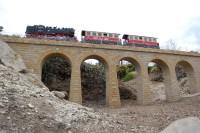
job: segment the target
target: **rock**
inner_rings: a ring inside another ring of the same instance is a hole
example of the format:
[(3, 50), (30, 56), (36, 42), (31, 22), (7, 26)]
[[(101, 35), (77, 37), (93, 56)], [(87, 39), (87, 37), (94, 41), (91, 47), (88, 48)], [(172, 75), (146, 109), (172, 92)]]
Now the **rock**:
[(84, 63), (81, 64), (81, 78), (82, 88), (83, 101), (84, 103), (88, 101), (95, 101), (100, 104), (105, 100), (106, 89), (105, 89), (106, 84), (105, 77), (105, 69), (103, 64), (101, 63), (100, 63), (96, 65), (92, 65), (84, 62)]
[(4, 105), (1, 101), (0, 103), (0, 108), (3, 108), (4, 106)]
[(120, 98), (121, 97), (123, 99), (131, 99), (136, 100), (137, 96), (135, 95), (137, 95), (137, 91), (136, 80), (132, 80), (125, 82), (119, 81)]
[(68, 92), (60, 91), (52, 91), (53, 94), (57, 97), (61, 99), (63, 99), (68, 96), (67, 93)]
[(165, 129), (160, 133), (200, 133), (200, 120), (196, 117), (189, 117), (187, 118), (181, 119), (173, 122)]
[(34, 109), (34, 105), (33, 105), (29, 103), (28, 106), (28, 107), (32, 109), (33, 107)]
[(200, 98), (200, 92), (198, 92), (194, 94), (186, 95), (182, 96), (182, 98)]
[(133, 99), (131, 98), (135, 99), (137, 99), (132, 97), (134, 97), (132, 91), (126, 88), (121, 88), (119, 89), (120, 93), (120, 98), (123, 99)]
[(68, 133), (72, 133), (69, 129)]
[(163, 82), (160, 82), (152, 81), (152, 85), (151, 83), (150, 87), (152, 94), (152, 101), (155, 102), (161, 102), (166, 101), (166, 99), (165, 86)]
[(0, 130), (0, 133), (8, 133), (4, 130)]
[(179, 80), (179, 86), (181, 90), (181, 94), (182, 96), (185, 95), (191, 94), (191, 90), (188, 78), (186, 77), (182, 78)]
[(185, 71), (183, 66), (178, 64), (177, 66), (176, 64), (175, 72), (176, 70), (177, 79), (180, 80), (183, 78), (187, 77), (187, 75)]
[(163, 80), (163, 75), (161, 71), (154, 71), (156, 72), (149, 73), (150, 80), (153, 81), (157, 81), (162, 82)]
[(19, 55), (15, 52), (4, 42), (0, 40), (0, 51), (1, 49), (0, 56), (0, 62), (1, 64), (14, 69), (17, 71), (22, 71), (26, 70), (26, 67), (20, 55)]

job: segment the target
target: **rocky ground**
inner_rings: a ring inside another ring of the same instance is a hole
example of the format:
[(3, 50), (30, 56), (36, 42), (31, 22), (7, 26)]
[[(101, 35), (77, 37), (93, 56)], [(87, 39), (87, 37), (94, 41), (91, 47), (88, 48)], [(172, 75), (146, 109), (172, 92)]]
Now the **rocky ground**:
[(192, 116), (200, 118), (200, 96), (197, 96), (197, 97), (189, 99), (185, 99), (178, 102), (172, 103), (162, 103), (148, 106), (144, 106), (136, 105), (135, 102), (127, 101), (122, 101), (123, 105), (120, 109), (100, 108), (99, 107), (95, 109), (96, 111), (109, 114), (120, 124), (125, 126), (124, 129), (121, 129), (121, 132), (145, 133), (157, 133), (161, 131), (165, 128), (172, 122), (179, 119)]
[[(109, 119), (106, 114), (102, 114), (93, 110), (94, 109), (89, 108), (64, 100), (58, 98), (44, 86), (35, 79), (34, 75), (31, 75), (18, 73), (14, 70), (10, 68), (0, 65), (0, 119), (1, 121), (0, 126), (1, 132), (11, 133), (16, 132), (27, 132), (25, 133), (34, 132), (39, 132), (43, 133), (50, 132), (54, 133), (57, 132), (62, 133), (67, 132), (93, 132), (97, 129), (102, 132), (118, 131), (121, 125), (113, 121), (113, 119)], [(115, 130), (110, 126), (114, 125)]]

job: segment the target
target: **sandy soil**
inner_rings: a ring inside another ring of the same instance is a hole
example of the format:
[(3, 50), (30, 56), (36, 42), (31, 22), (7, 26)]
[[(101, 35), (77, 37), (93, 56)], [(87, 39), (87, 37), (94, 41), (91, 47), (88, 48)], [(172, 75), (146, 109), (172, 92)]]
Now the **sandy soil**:
[(161, 131), (166, 127), (172, 122), (178, 119), (187, 117), (191, 116), (195, 116), (200, 118), (200, 96), (195, 96), (197, 97), (183, 99), (177, 102), (169, 103), (162, 103), (151, 105), (145, 106), (137, 105), (135, 101), (125, 100), (122, 101), (122, 106), (123, 107), (114, 109), (106, 107), (102, 105), (94, 105), (94, 103), (86, 106), (88, 106), (94, 108), (96, 112), (106, 113), (111, 116), (112, 120), (113, 118), (118, 123), (124, 125), (122, 131), (126, 132), (145, 133), (156, 133)]

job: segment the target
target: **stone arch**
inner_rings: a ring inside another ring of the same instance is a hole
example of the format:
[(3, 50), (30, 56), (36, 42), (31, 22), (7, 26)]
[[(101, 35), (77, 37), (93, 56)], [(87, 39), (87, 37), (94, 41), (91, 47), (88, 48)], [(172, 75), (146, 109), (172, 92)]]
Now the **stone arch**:
[(94, 54), (90, 55), (88, 55), (82, 59), (81, 63), (83, 63), (85, 60), (90, 59), (96, 59), (102, 62), (103, 63), (105, 63), (105, 65), (108, 65), (106, 58), (100, 55)]
[[(141, 95), (142, 89), (141, 91), (142, 86), (141, 81), (141, 65), (137, 58), (129, 56), (125, 56), (127, 57), (121, 57), (118, 61), (118, 63), (123, 60), (127, 61), (134, 65), (135, 66), (135, 70), (137, 74), (135, 79), (134, 80), (134, 84), (135, 82), (134, 86), (129, 87), (132, 89), (129, 91), (132, 91), (132, 94), (136, 93), (136, 102), (139, 103), (139, 101), (140, 101), (142, 97), (140, 97)], [(120, 94), (120, 96), (122, 92), (119, 90)]]
[(55, 54), (61, 55), (68, 60), (72, 67), (72, 57), (62, 50), (58, 49), (49, 49), (40, 54), (38, 54), (38, 57), (34, 63), (37, 64), (38, 64), (36, 68), (35, 73), (39, 75), (41, 77), (39, 77), (41, 80), (42, 65), (45, 60), (46, 59), (52, 55), (57, 55)]
[[(105, 83), (106, 81), (105, 86), (105, 91), (104, 89), (105, 93), (105, 97), (104, 100), (105, 100), (103, 104), (105, 105), (107, 100), (108, 90), (108, 66), (109, 66), (107, 61), (106, 58), (105, 58), (102, 56), (96, 54), (93, 54), (85, 56), (81, 59), (80, 70), (81, 71), (82, 64), (85, 63), (83, 62), (89, 59), (95, 59), (99, 61), (99, 62), (103, 64), (104, 68), (105, 78)], [(82, 98), (84, 103), (84, 94), (85, 96), (84, 91), (83, 89), (86, 89), (84, 88), (83, 87), (81, 82), (82, 94)], [(81, 76), (82, 77), (82, 73)], [(81, 79), (82, 82), (82, 78)]]
[(51, 53), (45, 56), (41, 62), (40, 66), (41, 70), (41, 79), (44, 84), (48, 87), (50, 91), (63, 91), (66, 95), (66, 97), (64, 98), (68, 99), (69, 97), (70, 86), (71, 74), (71, 62), (68, 57), (64, 54), (58, 52), (56, 53)]
[(163, 68), (163, 73), (164, 75), (162, 76), (166, 77), (170, 77), (170, 73), (168, 64), (164, 61), (161, 59), (154, 59), (150, 61), (153, 62), (159, 65), (159, 68), (160, 66), (162, 70)]
[[(163, 78), (162, 81), (163, 82), (165, 87), (164, 86), (165, 90), (164, 91), (166, 96), (166, 100), (170, 100), (171, 92), (171, 88), (172, 90), (171, 85), (171, 81), (170, 77), (171, 77), (170, 71), (171, 73), (169, 66), (167, 62), (161, 59), (155, 58), (157, 59), (153, 59), (149, 62), (157, 63), (155, 64), (161, 69), (162, 77), (160, 78)], [(154, 100), (158, 100), (154, 98), (156, 97), (152, 97)], [(160, 99), (160, 100), (164, 100), (165, 98), (164, 99)]]
[[(179, 66), (183, 67), (184, 71), (186, 75), (185, 76), (187, 77), (188, 87), (189, 87), (187, 91), (191, 94), (196, 92), (197, 90), (196, 86), (196, 82), (194, 70), (193, 66), (189, 62), (184, 60), (181, 60), (177, 62), (175, 67), (175, 71), (178, 71), (176, 70), (177, 66)], [(176, 75), (178, 80), (179, 80), (177, 73)]]
[(49, 53), (45, 55), (44, 55), (40, 62), (40, 67), (41, 69), (44, 63), (47, 59), (55, 56), (59, 56), (62, 57), (70, 63), (70, 66), (72, 64), (71, 61), (68, 56), (63, 53), (57, 52), (51, 52), (53, 53)]
[(120, 58), (118, 62), (122, 60), (125, 60), (130, 62), (136, 65), (136, 70), (140, 72), (141, 72), (141, 65), (139, 61), (137, 61), (139, 60), (133, 57), (127, 56), (128, 57), (124, 57)]

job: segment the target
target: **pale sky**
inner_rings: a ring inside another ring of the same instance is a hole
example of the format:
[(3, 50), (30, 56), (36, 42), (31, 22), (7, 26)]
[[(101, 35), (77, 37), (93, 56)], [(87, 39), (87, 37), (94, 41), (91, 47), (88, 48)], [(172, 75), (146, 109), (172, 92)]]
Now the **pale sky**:
[(40, 24), (48, 26), (67, 27), (76, 29), (76, 36), (80, 39), (80, 31), (82, 30), (103, 31), (124, 34), (131, 34), (145, 36), (151, 36), (159, 38), (159, 40), (161, 47), (165, 46), (167, 40), (171, 39), (175, 40), (178, 46), (182, 50), (200, 50), (200, 0), (55, 0), (0, 0), (0, 23), (4, 28), (4, 33), (25, 35), (24, 34), (27, 25), (38, 25)]

